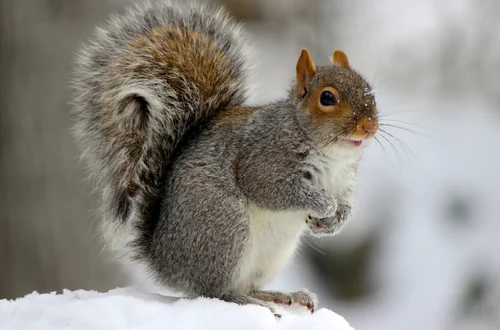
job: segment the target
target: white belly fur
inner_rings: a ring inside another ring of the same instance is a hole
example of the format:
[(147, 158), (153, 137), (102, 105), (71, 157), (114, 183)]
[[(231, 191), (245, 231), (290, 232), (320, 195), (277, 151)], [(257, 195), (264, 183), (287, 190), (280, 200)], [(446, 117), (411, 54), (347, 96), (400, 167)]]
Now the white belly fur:
[(238, 274), (235, 289), (243, 293), (247, 291), (253, 286), (260, 288), (267, 284), (292, 256), (297, 246), (301, 235), (306, 227), (305, 220), (307, 215), (306, 212), (275, 212), (263, 209), (253, 205), (250, 208), (251, 226), (250, 238), (246, 246)]
[[(305, 220), (308, 215), (306, 211), (296, 212), (275, 212), (263, 209), (255, 205), (251, 205), (249, 209), (251, 225), (250, 238), (245, 248), (235, 283), (235, 289), (243, 294), (252, 287), (261, 288), (267, 284), (273, 277), (286, 263), (294, 253), (301, 235), (306, 228)], [(358, 160), (361, 154), (359, 149), (355, 150), (340, 148), (325, 150), (323, 155), (311, 161), (321, 172), (316, 174), (315, 183), (318, 189), (325, 189), (337, 197), (350, 185), (354, 184), (355, 174), (351, 165)]]

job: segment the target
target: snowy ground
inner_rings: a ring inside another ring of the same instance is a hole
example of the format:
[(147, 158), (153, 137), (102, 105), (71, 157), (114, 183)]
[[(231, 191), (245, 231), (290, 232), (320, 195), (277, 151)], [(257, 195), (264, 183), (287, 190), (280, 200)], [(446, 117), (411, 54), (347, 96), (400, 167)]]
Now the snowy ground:
[(102, 293), (83, 291), (65, 291), (61, 294), (41, 294), (33, 293), (22, 298), (14, 300), (0, 300), (0, 330), (24, 329), (49, 330), (63, 329), (68, 330), (91, 329), (95, 330), (126, 329), (143, 330), (162, 329), (178, 329), (187, 330), (192, 329), (243, 330), (278, 329), (353, 330), (342, 317), (327, 309), (320, 309), (312, 315), (305, 311), (294, 310), (282, 311), (282, 319), (277, 319), (268, 309), (257, 306), (239, 306), (214, 299), (202, 298), (191, 300), (166, 297), (141, 292), (131, 288), (121, 288)]

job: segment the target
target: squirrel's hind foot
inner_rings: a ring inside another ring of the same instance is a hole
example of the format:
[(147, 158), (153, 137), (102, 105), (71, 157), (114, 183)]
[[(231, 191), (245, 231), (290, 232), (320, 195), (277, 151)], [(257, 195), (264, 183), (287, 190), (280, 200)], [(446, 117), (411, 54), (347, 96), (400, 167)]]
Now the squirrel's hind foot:
[(264, 302), (271, 302), (275, 303), (289, 306), (293, 304), (298, 304), (305, 307), (313, 313), (317, 304), (317, 299), (316, 295), (304, 289), (299, 291), (290, 293), (281, 292), (277, 291), (253, 290), (248, 294), (252, 297)]
[(239, 305), (249, 305), (251, 304), (260, 306), (268, 308), (274, 315), (277, 319), (281, 318), (281, 314), (276, 313), (275, 309), (267, 302), (252, 296), (241, 295), (235, 294), (224, 294), (219, 297), (217, 297), (217, 298), (226, 302), (235, 303)]

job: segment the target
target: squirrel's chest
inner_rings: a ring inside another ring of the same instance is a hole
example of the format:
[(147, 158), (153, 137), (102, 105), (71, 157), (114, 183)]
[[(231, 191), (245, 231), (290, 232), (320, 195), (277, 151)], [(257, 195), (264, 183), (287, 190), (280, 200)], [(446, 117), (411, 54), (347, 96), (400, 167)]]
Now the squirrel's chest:
[(250, 206), (249, 213), (251, 220), (250, 234), (241, 259), (236, 281), (236, 289), (243, 292), (253, 287), (260, 288), (269, 282), (276, 273), (280, 270), (293, 254), (297, 246), (301, 235), (306, 227), (305, 220), (306, 216), (306, 212), (275, 212), (262, 209), (256, 206)]
[(311, 159), (312, 175), (313, 184), (319, 189), (324, 189), (338, 198), (347, 188), (353, 184), (356, 174), (355, 167), (359, 161), (361, 155), (358, 150), (354, 150), (338, 148), (333, 148), (329, 150), (325, 150), (322, 154), (318, 155)]

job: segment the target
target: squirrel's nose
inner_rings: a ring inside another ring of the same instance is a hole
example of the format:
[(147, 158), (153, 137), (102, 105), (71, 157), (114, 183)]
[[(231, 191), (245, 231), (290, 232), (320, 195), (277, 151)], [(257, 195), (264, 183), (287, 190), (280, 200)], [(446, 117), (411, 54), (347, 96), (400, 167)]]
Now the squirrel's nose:
[(378, 119), (377, 121), (376, 119), (372, 120), (371, 118), (363, 118), (358, 122), (357, 129), (357, 133), (361, 135), (366, 135), (370, 136), (374, 135), (377, 131), (379, 127)]
[(379, 126), (378, 122), (374, 122), (366, 120), (362, 123), (362, 128), (364, 132), (371, 134), (375, 133), (378, 129), (378, 125)]

